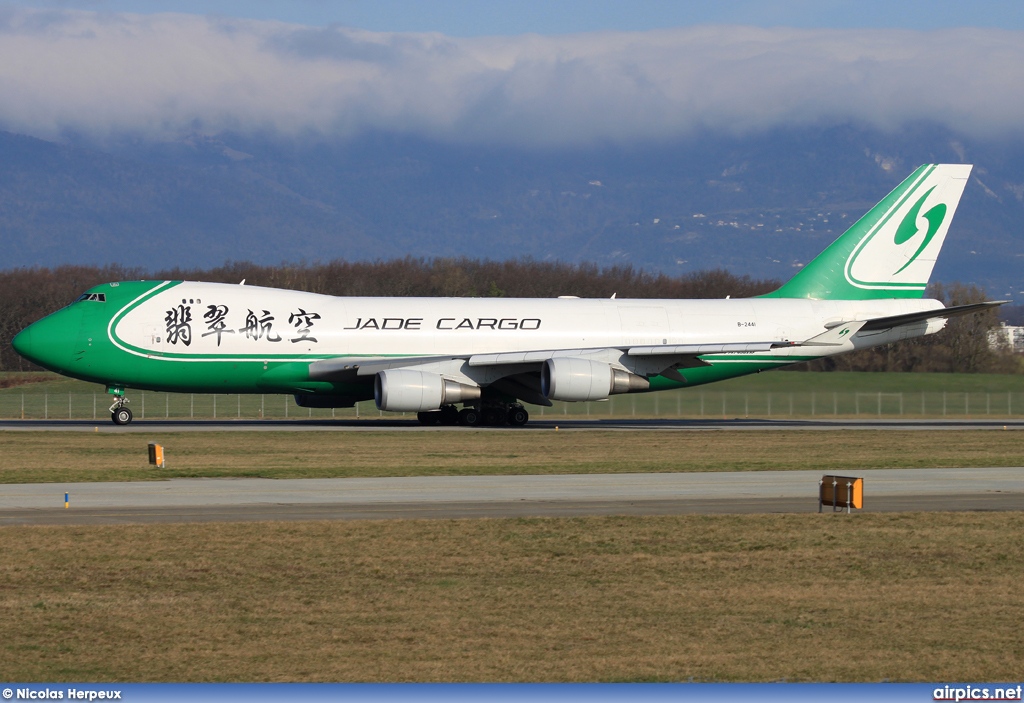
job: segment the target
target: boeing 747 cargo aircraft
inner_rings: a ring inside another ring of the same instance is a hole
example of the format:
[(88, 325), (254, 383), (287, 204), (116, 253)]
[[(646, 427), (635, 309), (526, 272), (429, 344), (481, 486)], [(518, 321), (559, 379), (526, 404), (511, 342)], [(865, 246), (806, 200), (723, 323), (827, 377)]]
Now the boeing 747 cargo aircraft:
[(132, 422), (125, 389), (205, 393), (291, 393), (303, 407), (347, 407), (372, 397), (381, 410), (417, 412), (421, 423), (524, 426), (529, 416), (522, 404), (550, 405), (552, 401), (600, 401), (614, 394), (648, 392), (687, 387), (938, 332), (949, 317), (982, 310), (999, 302), (947, 308), (922, 296), (971, 170), (969, 165), (923, 165), (777, 291), (756, 298), (711, 300), (438, 298), (344, 298), (254, 286), (180, 281), (122, 281), (95, 286), (68, 306), (29, 326), (14, 338), (14, 348), (29, 361), (61, 374), (104, 385), (115, 399), (110, 412), (116, 425)]

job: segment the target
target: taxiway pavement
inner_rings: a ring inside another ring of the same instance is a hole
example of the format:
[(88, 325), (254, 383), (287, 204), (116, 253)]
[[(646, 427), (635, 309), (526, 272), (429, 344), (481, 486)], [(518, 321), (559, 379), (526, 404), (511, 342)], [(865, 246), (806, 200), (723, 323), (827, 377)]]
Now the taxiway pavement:
[[(760, 472), (720, 472), (522, 476), (460, 476), (323, 479), (180, 479), (134, 482), (0, 485), (0, 524), (68, 524), (390, 518), (436, 518), (639, 514), (816, 512), (820, 471), (764, 471)], [(901, 469), (864, 470), (854, 475), (864, 478), (865, 511), (950, 510), (1024, 510), (1024, 467)], [(64, 493), (69, 494), (70, 508), (64, 508)]]

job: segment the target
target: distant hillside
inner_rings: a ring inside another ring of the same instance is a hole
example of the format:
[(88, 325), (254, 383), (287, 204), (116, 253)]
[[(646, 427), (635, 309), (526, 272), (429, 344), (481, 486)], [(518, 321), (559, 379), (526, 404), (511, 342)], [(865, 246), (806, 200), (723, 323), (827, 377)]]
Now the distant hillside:
[(939, 128), (923, 125), (891, 135), (853, 127), (777, 132), (742, 138), (702, 136), (684, 143), (535, 152), (448, 145), (376, 134), (349, 144), (299, 144), (225, 134), (158, 145), (125, 144), (108, 153), (0, 132), (0, 269), (39, 265), (119, 263), (153, 270), (171, 267), (208, 267), (239, 259), (271, 264), (283, 261), (375, 260), (407, 256), (505, 259), (519, 257), (610, 265), (625, 264), (673, 275), (718, 267), (759, 278), (786, 279), (918, 165), (930, 161), (972, 162), (976, 164), (934, 278), (981, 285), (993, 296), (1024, 298), (1019, 268), (1024, 258), (1024, 145), (972, 141)]

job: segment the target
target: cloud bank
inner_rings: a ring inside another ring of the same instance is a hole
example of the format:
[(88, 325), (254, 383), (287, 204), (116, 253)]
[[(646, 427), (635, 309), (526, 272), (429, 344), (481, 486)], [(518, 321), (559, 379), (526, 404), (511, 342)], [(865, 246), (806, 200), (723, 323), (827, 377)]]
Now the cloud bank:
[(977, 136), (1020, 135), (1024, 128), (1024, 32), (968, 28), (927, 32), (896, 30), (819, 30), (714, 26), (641, 32), (453, 39), (439, 34), (374, 33), (345, 27), (311, 28), (274, 22), (188, 15), (140, 15), (0, 9), (0, 128), (54, 140), (71, 133), (102, 140), (128, 134), (160, 141), (195, 132), (267, 132), (291, 136), (350, 137), (374, 129), (452, 141), (545, 146), (676, 138), (709, 129), (741, 134), (780, 126), (855, 121), (886, 129), (925, 119)]

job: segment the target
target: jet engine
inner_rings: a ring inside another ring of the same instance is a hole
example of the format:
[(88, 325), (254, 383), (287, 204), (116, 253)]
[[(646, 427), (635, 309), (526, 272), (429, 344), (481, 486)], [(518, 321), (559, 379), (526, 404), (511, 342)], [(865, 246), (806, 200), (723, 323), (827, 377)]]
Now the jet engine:
[(410, 369), (389, 369), (377, 373), (374, 380), (374, 397), (377, 407), (382, 410), (415, 412), (435, 410), (445, 405), (476, 400), (480, 398), (481, 390), (478, 386), (465, 385), (445, 378), (437, 374)]
[(586, 401), (607, 399), (609, 395), (649, 389), (650, 384), (647, 379), (624, 370), (615, 368), (606, 363), (575, 357), (556, 357), (547, 360), (541, 370), (541, 387), (543, 395), (548, 399), (566, 401)]

